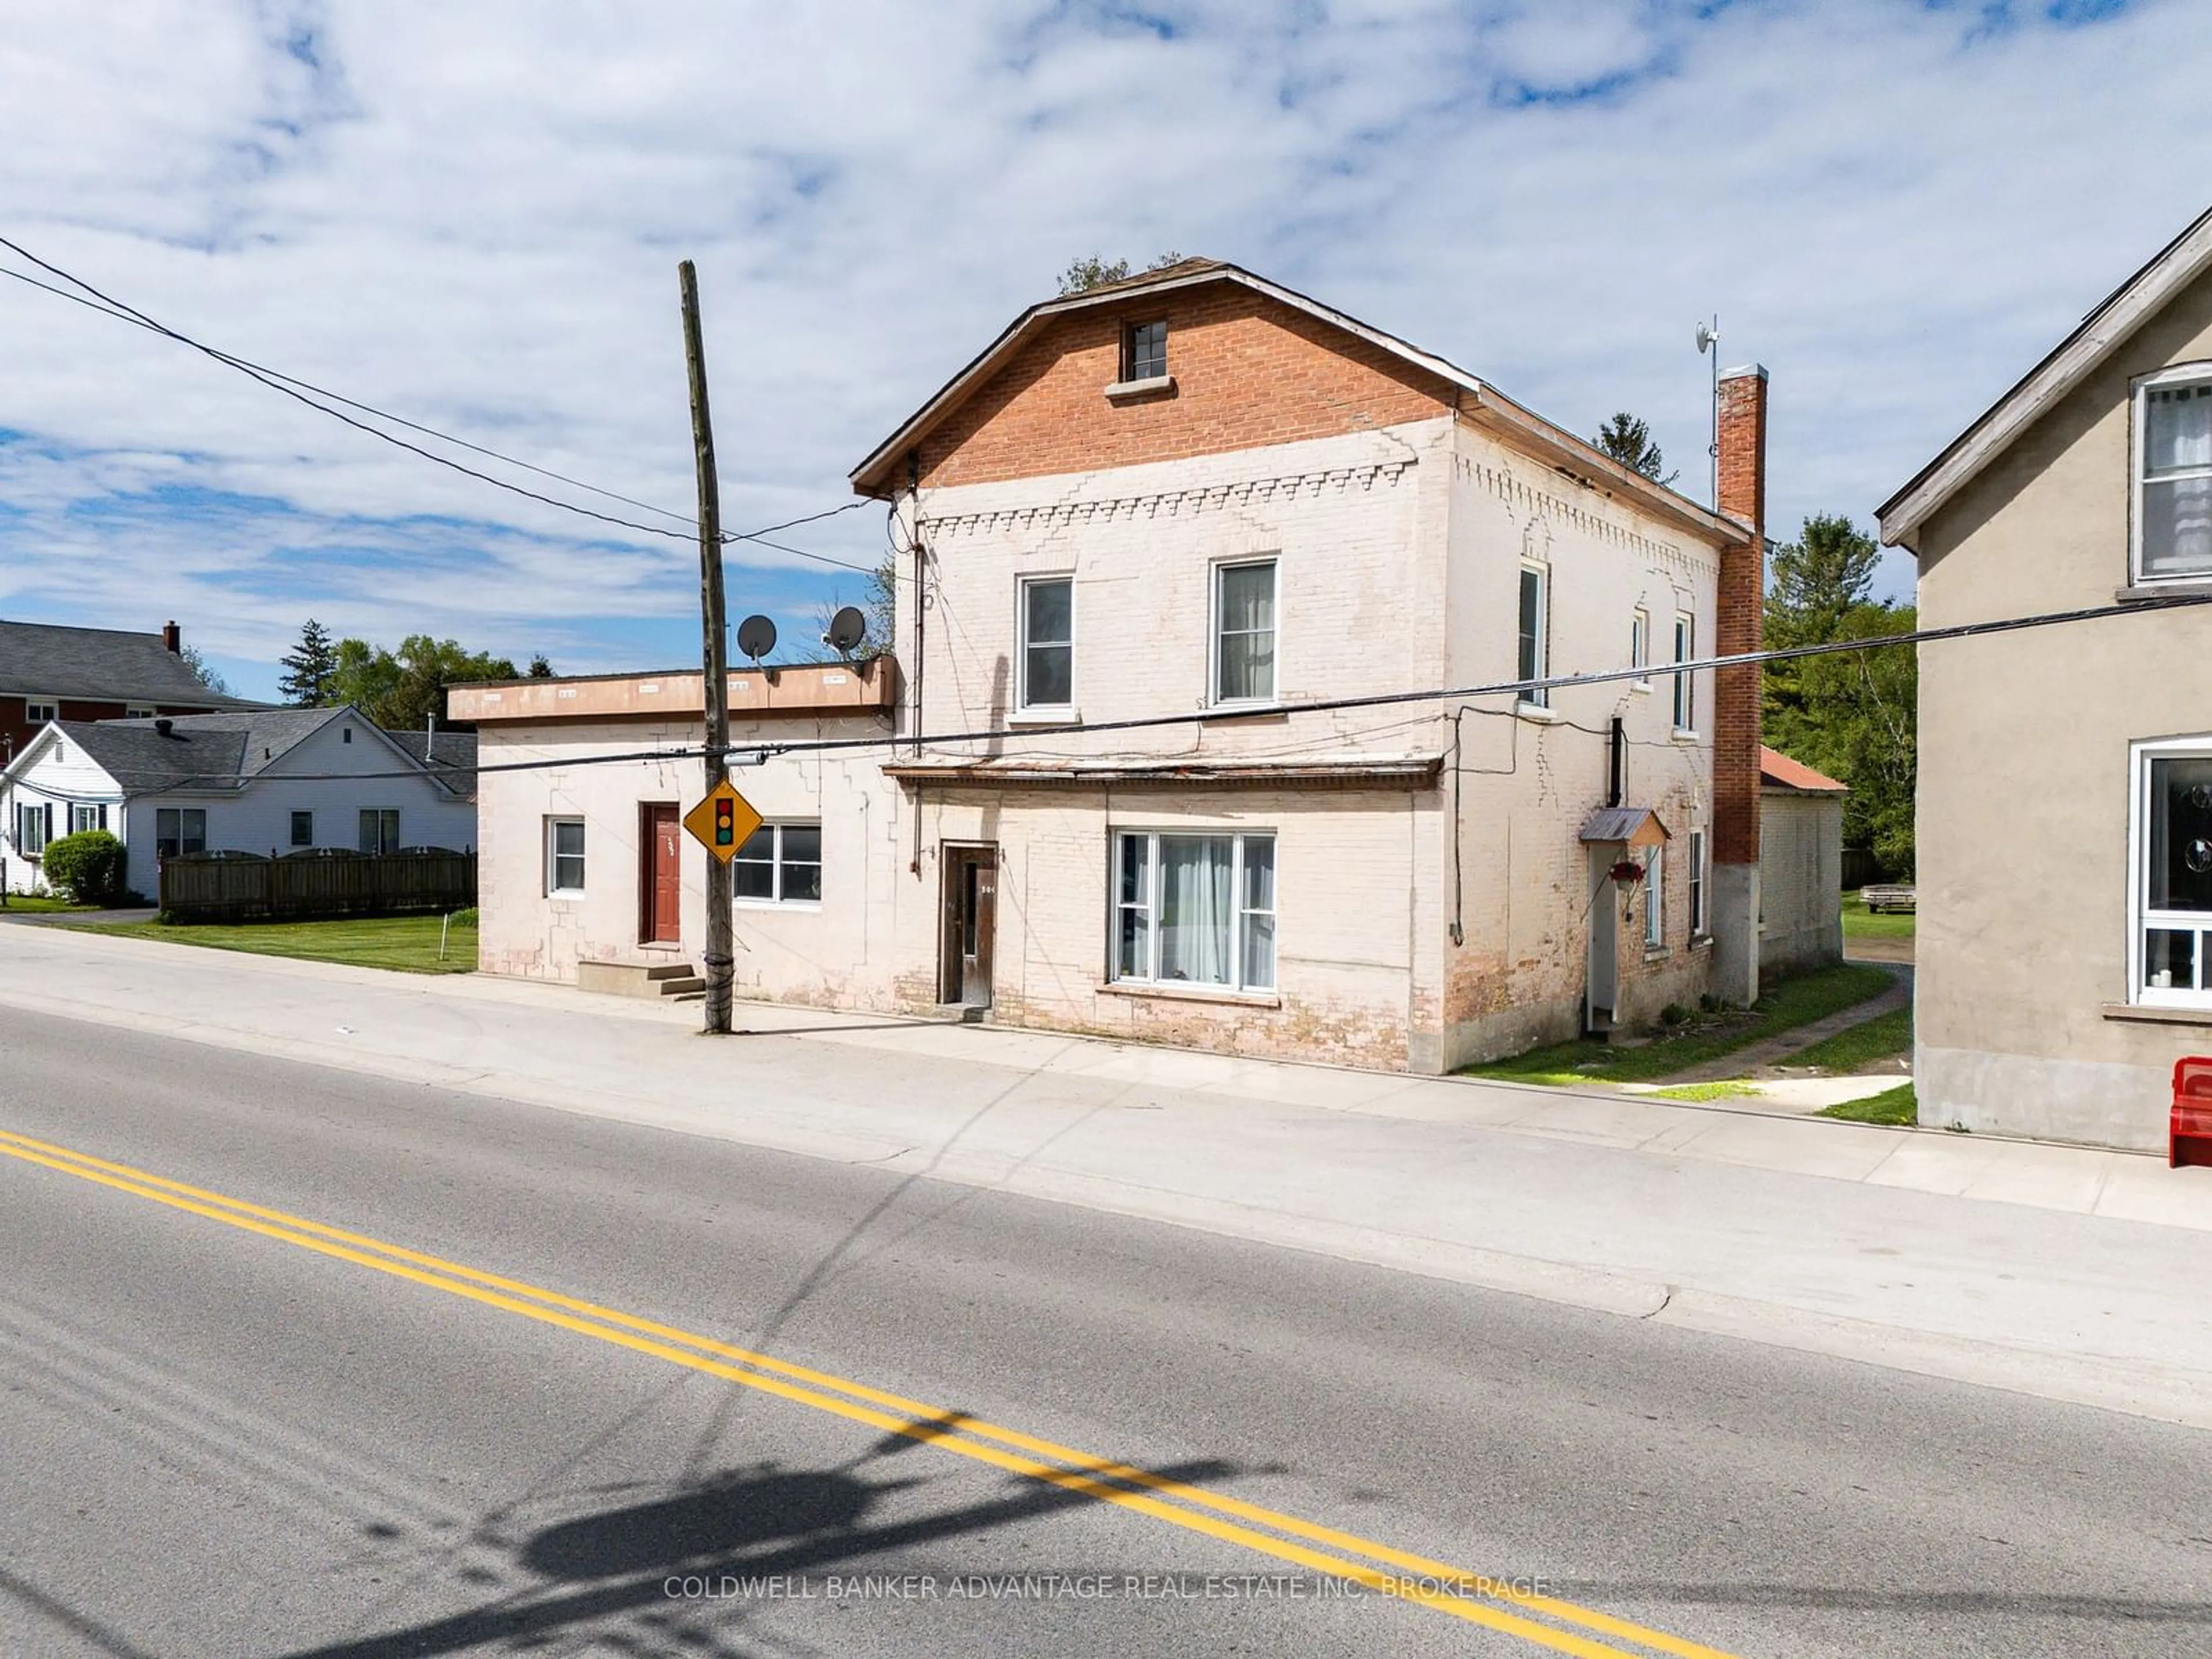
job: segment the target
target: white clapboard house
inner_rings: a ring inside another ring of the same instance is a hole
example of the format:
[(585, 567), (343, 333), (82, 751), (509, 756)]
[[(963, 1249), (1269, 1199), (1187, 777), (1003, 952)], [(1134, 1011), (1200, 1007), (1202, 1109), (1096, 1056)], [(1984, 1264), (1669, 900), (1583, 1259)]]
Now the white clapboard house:
[(233, 850), (271, 857), (330, 847), (376, 854), (422, 846), (473, 851), (477, 837), (474, 733), (386, 732), (356, 708), (253, 708), (188, 716), (89, 721), (52, 720), (36, 733), (0, 775), (0, 881), (16, 893), (43, 889), (43, 852), (54, 838), (76, 831), (106, 828), (127, 848), (126, 888), (151, 899), (158, 891), (158, 860), (179, 853)]

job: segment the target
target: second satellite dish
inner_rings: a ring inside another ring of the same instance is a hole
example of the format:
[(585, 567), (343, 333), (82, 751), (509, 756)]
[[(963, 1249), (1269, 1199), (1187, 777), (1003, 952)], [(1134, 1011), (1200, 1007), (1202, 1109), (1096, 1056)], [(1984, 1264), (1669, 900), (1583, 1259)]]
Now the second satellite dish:
[(739, 623), (737, 632), (737, 641), (740, 652), (757, 664), (776, 647), (777, 632), (772, 621), (765, 616), (757, 614), (748, 617)]
[(866, 616), (858, 606), (846, 605), (836, 611), (830, 623), (829, 630), (823, 637), (823, 641), (843, 656), (849, 656), (866, 638)]

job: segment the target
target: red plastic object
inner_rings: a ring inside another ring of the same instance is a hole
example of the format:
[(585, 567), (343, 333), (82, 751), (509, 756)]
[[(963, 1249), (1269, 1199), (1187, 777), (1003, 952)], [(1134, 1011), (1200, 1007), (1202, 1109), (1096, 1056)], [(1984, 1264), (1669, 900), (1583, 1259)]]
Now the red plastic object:
[(2180, 1059), (2175, 1066), (2170, 1133), (2170, 1166), (2212, 1165), (2212, 1057), (2190, 1056)]

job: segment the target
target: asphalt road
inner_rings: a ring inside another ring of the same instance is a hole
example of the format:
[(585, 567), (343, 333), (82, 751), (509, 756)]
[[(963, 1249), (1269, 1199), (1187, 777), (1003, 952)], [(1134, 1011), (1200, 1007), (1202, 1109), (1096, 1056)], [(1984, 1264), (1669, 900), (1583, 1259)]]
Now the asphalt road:
[(468, 1652), (736, 1655), (1567, 1653), (1761, 1656), (2212, 1655), (2212, 1435), (1023, 1199), (0, 1010), (0, 1654), (395, 1656)]

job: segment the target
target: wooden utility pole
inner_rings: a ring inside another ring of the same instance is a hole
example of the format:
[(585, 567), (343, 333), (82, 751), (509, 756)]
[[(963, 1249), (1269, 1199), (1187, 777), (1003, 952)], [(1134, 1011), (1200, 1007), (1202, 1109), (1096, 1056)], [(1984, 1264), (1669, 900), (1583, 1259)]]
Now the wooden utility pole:
[[(729, 736), (725, 605), (718, 485), (695, 267), (688, 258), (678, 264), (697, 479), (706, 736), (703, 781), (709, 793), (726, 780)], [(731, 1031), (734, 959), (732, 876), (726, 861), (711, 855), (706, 860), (705, 1032), (726, 1035)]]

